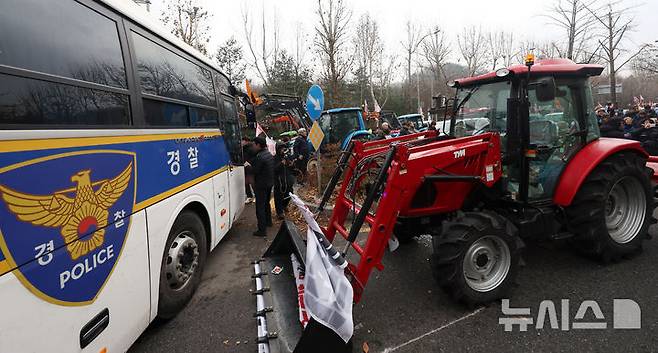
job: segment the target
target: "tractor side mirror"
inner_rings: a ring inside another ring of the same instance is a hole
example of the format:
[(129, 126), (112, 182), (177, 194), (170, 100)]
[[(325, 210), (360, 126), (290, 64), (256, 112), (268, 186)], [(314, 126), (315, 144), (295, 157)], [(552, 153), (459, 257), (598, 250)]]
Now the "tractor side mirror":
[(553, 77), (544, 77), (537, 80), (533, 85), (535, 86), (536, 94), (538, 101), (543, 102), (553, 101), (556, 97), (556, 85), (555, 81)]

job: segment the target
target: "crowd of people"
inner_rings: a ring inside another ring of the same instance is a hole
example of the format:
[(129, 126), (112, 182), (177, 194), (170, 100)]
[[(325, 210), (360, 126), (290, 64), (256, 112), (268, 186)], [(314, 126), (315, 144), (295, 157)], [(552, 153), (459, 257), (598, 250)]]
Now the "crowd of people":
[(656, 124), (658, 120), (658, 104), (635, 105), (623, 110), (616, 107), (611, 103), (607, 103), (605, 106), (599, 105), (596, 110), (601, 136), (607, 137), (633, 139), (639, 141), (645, 150), (651, 155), (658, 155), (658, 128)]
[(303, 128), (297, 131), (298, 137), (291, 141), (287, 138), (276, 144), (274, 155), (268, 148), (266, 137), (259, 136), (251, 139), (243, 136), (242, 143), (243, 154), (245, 161), (245, 186), (247, 198), (247, 202), (255, 202), (257, 229), (252, 235), (257, 236), (265, 236), (267, 228), (273, 226), (270, 202), (273, 192), (275, 209), (278, 219), (282, 219), (290, 201), (290, 194), (293, 190), (293, 186), (296, 180), (293, 174), (294, 169), (301, 175), (299, 181), (303, 184), (306, 179), (306, 165), (310, 157), (310, 153), (307, 142), (307, 130)]
[[(381, 140), (389, 138), (393, 136), (390, 126), (387, 122), (383, 122), (379, 128), (375, 131), (373, 140)], [(413, 122), (409, 121), (406, 121), (401, 124), (402, 127), (396, 136), (402, 136), (412, 134), (418, 132)], [(434, 124), (429, 124), (428, 130), (436, 130)]]

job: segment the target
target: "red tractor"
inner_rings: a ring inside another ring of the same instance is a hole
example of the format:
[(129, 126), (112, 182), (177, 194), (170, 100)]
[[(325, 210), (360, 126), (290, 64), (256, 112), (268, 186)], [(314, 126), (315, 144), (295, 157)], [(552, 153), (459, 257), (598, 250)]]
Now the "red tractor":
[[(391, 240), (407, 241), (420, 234), (431, 234), (433, 247), (431, 262), (435, 279), (457, 301), (473, 306), (507, 296), (517, 274), (525, 240), (566, 239), (583, 254), (607, 262), (614, 262), (638, 252), (647, 237), (655, 206), (652, 182), (653, 170), (647, 166), (648, 156), (638, 142), (600, 137), (588, 78), (602, 73), (602, 66), (577, 64), (565, 59), (537, 61), (530, 56), (525, 64), (479, 76), (457, 80), (450, 84), (456, 89), (455, 98), (450, 101), (447, 135), (431, 131), (384, 140), (365, 142), (353, 141), (340, 160), (318, 209), (322, 211), (338, 183), (342, 182), (329, 223), (323, 228), (324, 236), (341, 250), (350, 262), (345, 272), (354, 290), (354, 300), (358, 303), (373, 268), (383, 269), (382, 258)], [(303, 243), (293, 229), (272, 244), (259, 268), (289, 265), (291, 252), (303, 261)], [(282, 286), (273, 282), (284, 276), (268, 279), (273, 292)], [(367, 237), (360, 231), (365, 222), (369, 225)], [(358, 256), (346, 254), (351, 247)]]

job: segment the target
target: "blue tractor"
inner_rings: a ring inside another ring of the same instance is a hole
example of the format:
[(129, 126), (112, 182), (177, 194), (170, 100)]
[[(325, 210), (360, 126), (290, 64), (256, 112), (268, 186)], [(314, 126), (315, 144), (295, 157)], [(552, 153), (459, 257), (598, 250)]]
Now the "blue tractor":
[(318, 121), (325, 136), (323, 143), (334, 144), (340, 144), (341, 149), (345, 149), (352, 139), (369, 139), (372, 134), (372, 132), (366, 128), (361, 109), (356, 107), (354, 108), (337, 108), (324, 111)]

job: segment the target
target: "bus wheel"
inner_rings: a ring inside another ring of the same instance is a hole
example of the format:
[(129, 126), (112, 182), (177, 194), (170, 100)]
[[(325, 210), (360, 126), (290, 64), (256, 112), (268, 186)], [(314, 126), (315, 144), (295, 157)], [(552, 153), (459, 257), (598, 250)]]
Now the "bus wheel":
[(184, 211), (178, 217), (174, 223), (168, 237), (161, 266), (159, 290), (158, 319), (171, 319), (190, 301), (200, 282), (207, 254), (207, 246), (205, 238), (205, 226), (197, 214), (191, 211)]

